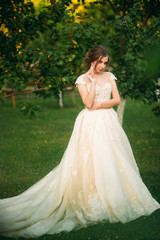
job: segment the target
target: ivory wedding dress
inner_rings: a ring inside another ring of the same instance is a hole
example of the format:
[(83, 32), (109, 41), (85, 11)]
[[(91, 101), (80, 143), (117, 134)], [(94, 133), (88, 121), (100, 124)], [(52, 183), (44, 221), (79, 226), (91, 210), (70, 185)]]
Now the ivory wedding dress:
[[(25, 237), (27, 238), (40, 236), (44, 234), (51, 234), (58, 233), (62, 231), (70, 231), (75, 228), (85, 227), (89, 224), (104, 220), (112, 223), (119, 221), (123, 223), (133, 220), (143, 215), (148, 215), (160, 207), (160, 206), (153, 198), (141, 179), (129, 142), (118, 120), (116, 112), (112, 108), (100, 110), (90, 111), (85, 107), (79, 114), (75, 122), (74, 128), (67, 148), (59, 165), (55, 168), (46, 176), (23, 193), (15, 197), (0, 200), (0, 231), (1, 235), (12, 237)], [(112, 89), (110, 82), (107, 82), (102, 88), (96, 83), (95, 101), (106, 101), (110, 99)], [(76, 84), (86, 84), (84, 80), (84, 74), (77, 78)], [(110, 73), (110, 80), (116, 79), (114, 75)], [(88, 92), (91, 85), (87, 84)]]

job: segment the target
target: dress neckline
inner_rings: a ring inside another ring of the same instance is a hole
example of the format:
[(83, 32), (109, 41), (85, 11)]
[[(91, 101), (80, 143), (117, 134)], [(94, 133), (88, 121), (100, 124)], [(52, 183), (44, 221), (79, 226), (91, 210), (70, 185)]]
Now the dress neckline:
[[(105, 86), (109, 83), (111, 87), (110, 81), (106, 81), (104, 85), (103, 83), (103, 86), (100, 86), (100, 85), (96, 83), (95, 85), (102, 89), (106, 87)], [(84, 80), (84, 77), (86, 73), (85, 73), (82, 75), (83, 77)], [(90, 85), (91, 83), (91, 82), (87, 84), (87, 83), (85, 84)], [(107, 71), (106, 73), (108, 73)]]
[(106, 88), (104, 87), (109, 83), (111, 86), (110, 81), (108, 81), (104, 84), (102, 85), (104, 86), (100, 86), (100, 85), (96, 83), (96, 84), (98, 87), (104, 89), (102, 88)]
[[(104, 89), (107, 84), (109, 83), (111, 87), (110, 81), (108, 81), (102, 86), (100, 86), (100, 85), (96, 83), (95, 85), (100, 88), (103, 89)], [(89, 85), (91, 85), (91, 83), (86, 84)]]

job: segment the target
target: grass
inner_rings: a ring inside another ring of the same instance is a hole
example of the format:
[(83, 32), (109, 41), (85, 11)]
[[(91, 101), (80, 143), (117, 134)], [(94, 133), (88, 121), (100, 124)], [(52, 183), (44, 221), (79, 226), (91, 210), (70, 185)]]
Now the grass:
[[(44, 176), (59, 163), (66, 148), (72, 131), (75, 119), (79, 112), (83, 107), (80, 98), (76, 95), (76, 105), (72, 105), (71, 97), (66, 94), (64, 101), (65, 109), (59, 109), (57, 102), (54, 98), (45, 100), (37, 98), (29, 100), (40, 105), (43, 111), (37, 114), (36, 118), (30, 119), (22, 115), (17, 109), (13, 109), (10, 100), (0, 105), (0, 185), (0, 198), (10, 197), (18, 194), (22, 192)], [(143, 180), (156, 200), (160, 202), (160, 175), (159, 171), (160, 167), (160, 119), (154, 116), (150, 107), (136, 101), (128, 100), (125, 111), (123, 127), (127, 134), (133, 149)], [(46, 235), (39, 238), (41, 240), (76, 240), (156, 240), (160, 240), (160, 212), (159, 210), (148, 217), (142, 217), (136, 220), (126, 224), (116, 223), (117, 224), (99, 223), (89, 227), (68, 233), (64, 232), (56, 235)], [(27, 100), (25, 99), (17, 99), (16, 103)], [(1, 240), (7, 238), (0, 237)]]

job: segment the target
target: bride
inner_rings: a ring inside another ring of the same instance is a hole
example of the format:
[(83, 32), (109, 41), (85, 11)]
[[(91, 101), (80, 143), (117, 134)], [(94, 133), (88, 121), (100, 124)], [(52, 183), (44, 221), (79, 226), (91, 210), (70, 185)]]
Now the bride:
[(118, 222), (126, 223), (143, 215), (148, 215), (159, 208), (160, 206), (153, 198), (142, 180), (137, 166), (128, 140), (118, 120), (117, 115), (112, 107), (120, 103), (120, 99), (115, 80), (117, 78), (110, 72), (104, 72), (109, 58), (107, 49), (101, 46), (93, 46), (86, 55), (85, 64), (87, 72), (78, 77), (76, 81), (77, 86), (85, 107), (79, 114), (76, 120), (72, 134), (66, 150), (59, 165), (50, 172), (42, 179), (20, 195), (10, 198), (0, 200), (0, 232), (2, 236), (16, 237), (38, 237), (44, 234), (54, 234), (63, 231), (70, 231), (75, 228), (85, 227), (89, 224), (104, 220), (111, 223)]

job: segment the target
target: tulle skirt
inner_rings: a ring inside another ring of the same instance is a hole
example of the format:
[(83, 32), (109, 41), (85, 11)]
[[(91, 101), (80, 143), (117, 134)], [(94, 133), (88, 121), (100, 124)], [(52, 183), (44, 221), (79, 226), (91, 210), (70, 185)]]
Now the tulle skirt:
[(75, 228), (80, 228), (99, 221), (118, 222), (126, 223), (143, 215), (148, 215), (160, 207), (160, 206), (153, 198), (141, 179), (128, 139), (121, 126), (118, 120), (116, 112), (112, 108), (101, 110), (91, 111), (84, 109), (80, 112), (75, 122), (74, 128), (68, 145), (66, 150), (59, 165), (50, 172), (46, 176), (23, 193), (15, 197), (0, 200), (0, 231), (1, 235), (13, 237), (38, 237), (44, 234), (51, 234), (58, 233), (62, 231), (70, 231)]

